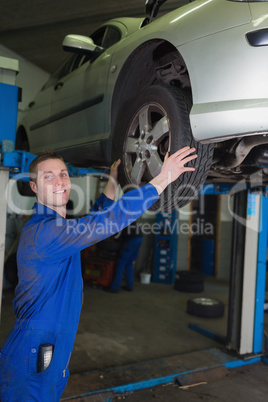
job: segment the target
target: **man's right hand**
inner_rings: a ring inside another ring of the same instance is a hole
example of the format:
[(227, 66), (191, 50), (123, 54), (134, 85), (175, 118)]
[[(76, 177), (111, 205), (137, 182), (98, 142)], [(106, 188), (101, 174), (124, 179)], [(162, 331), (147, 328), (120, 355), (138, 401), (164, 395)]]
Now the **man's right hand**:
[(196, 169), (192, 167), (183, 166), (187, 163), (196, 158), (197, 158), (197, 154), (193, 154), (196, 148), (191, 148), (187, 146), (175, 152), (175, 153), (170, 156), (167, 153), (161, 170), (161, 172), (155, 178), (150, 181), (151, 184), (155, 186), (160, 195), (164, 190), (170, 183), (174, 181), (182, 174), (189, 171), (193, 171)]

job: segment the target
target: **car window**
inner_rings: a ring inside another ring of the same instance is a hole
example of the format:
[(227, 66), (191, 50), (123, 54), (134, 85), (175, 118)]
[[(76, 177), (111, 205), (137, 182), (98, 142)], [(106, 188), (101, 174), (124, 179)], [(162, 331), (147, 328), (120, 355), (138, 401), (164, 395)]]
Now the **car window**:
[(49, 87), (56, 83), (63, 77), (68, 74), (72, 69), (72, 67), (77, 57), (77, 55), (75, 54), (73, 54), (66, 59), (60, 66), (50, 77), (43, 87), (42, 90), (44, 90)]
[(116, 28), (112, 26), (107, 26), (104, 37), (103, 38), (102, 47), (106, 49), (118, 42), (121, 38), (121, 32)]
[(91, 58), (90, 56), (82, 55), (77, 55), (76, 59), (75, 59), (71, 68), (70, 72), (75, 70), (80, 67), (86, 62), (90, 60)]
[(93, 40), (95, 44), (102, 47), (106, 49), (118, 42), (121, 38), (121, 34), (120, 30), (113, 26), (108, 25), (101, 28), (89, 36), (93, 39)]
[(99, 29), (89, 36), (92, 38), (94, 42), (97, 46), (101, 46), (102, 48), (102, 44), (104, 36), (106, 31), (106, 27), (103, 27)]
[[(73, 54), (53, 73), (49, 79), (45, 84), (42, 89), (43, 90), (55, 84), (62, 78), (83, 65), (85, 63), (90, 60), (90, 56), (79, 54)], [(118, 42), (121, 38), (121, 32), (116, 27), (110, 26), (104, 26), (96, 31), (90, 36), (93, 40), (96, 45), (106, 49)]]
[[(121, 33), (117, 28), (110, 26), (108, 26), (104, 28), (91, 35), (91, 37), (96, 45), (100, 46), (105, 49), (106, 49), (118, 42), (121, 38)], [(91, 57), (90, 56), (82, 55), (77, 55), (76, 59), (75, 59), (71, 68), (71, 72), (78, 68), (91, 59)]]

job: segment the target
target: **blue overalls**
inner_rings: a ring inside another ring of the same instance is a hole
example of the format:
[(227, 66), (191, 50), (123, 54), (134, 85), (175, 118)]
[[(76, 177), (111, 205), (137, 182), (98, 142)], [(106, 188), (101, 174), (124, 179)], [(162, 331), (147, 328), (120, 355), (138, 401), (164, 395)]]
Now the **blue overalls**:
[(142, 242), (142, 235), (139, 231), (137, 226), (133, 224), (124, 229), (121, 234), (122, 244), (118, 256), (116, 263), (116, 270), (114, 278), (111, 287), (114, 292), (119, 292), (120, 290), (124, 272), (126, 276), (126, 289), (133, 290), (134, 284), (134, 263), (138, 256), (140, 247)]
[[(118, 232), (142, 215), (158, 198), (158, 194), (154, 186), (148, 184), (143, 187), (129, 192), (115, 203), (102, 194), (88, 215), (79, 219), (65, 219), (49, 208), (40, 204), (34, 204), (34, 214), (22, 230), (17, 254), (19, 283), (15, 291), (14, 307), (16, 318), (14, 327), (9, 334), (0, 352), (0, 402), (16, 402), (27, 401), (50, 402), (59, 401), (62, 393), (66, 385), (69, 374), (68, 366), (72, 351), (78, 325), (82, 301), (82, 282), (80, 258), (81, 250)], [(48, 368), (41, 372), (37, 372), (37, 363), (39, 346), (43, 344), (52, 344), (54, 348), (53, 356)]]

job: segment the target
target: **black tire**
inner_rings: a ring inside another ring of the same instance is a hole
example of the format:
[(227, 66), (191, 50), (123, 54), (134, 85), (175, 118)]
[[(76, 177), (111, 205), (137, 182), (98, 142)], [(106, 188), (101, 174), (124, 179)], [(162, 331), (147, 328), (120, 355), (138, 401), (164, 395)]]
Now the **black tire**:
[(177, 88), (165, 85), (155, 85), (147, 88), (133, 101), (124, 106), (119, 114), (119, 118), (115, 128), (113, 142), (113, 160), (120, 158), (122, 162), (119, 169), (119, 180), (124, 192), (134, 188), (140, 187), (148, 182), (160, 172), (166, 152), (170, 149), (170, 154), (185, 146), (196, 147), (198, 158), (187, 164), (196, 168), (195, 172), (187, 172), (182, 175), (174, 182), (170, 184), (162, 194), (159, 200), (152, 206), (150, 210), (172, 210), (177, 209), (187, 204), (195, 197), (205, 181), (212, 161), (213, 153), (213, 145), (203, 145), (194, 141), (190, 126), (189, 114), (192, 105), (191, 98), (187, 92)]
[(184, 271), (178, 271), (175, 276), (175, 281), (174, 288), (179, 291), (196, 293), (201, 292), (204, 290), (204, 274), (198, 272)]
[(199, 293), (204, 291), (204, 283), (187, 283), (181, 282), (178, 280), (176, 280), (174, 286), (175, 289), (182, 292), (193, 293)]
[(193, 299), (189, 299), (187, 303), (187, 313), (197, 316), (201, 317), (212, 318), (218, 318), (223, 316), (224, 314), (224, 303), (219, 300), (211, 298), (195, 298)]
[(175, 277), (175, 279), (181, 282), (182, 283), (189, 283), (187, 284), (194, 283), (203, 283), (205, 277), (203, 273), (187, 271), (177, 271)]

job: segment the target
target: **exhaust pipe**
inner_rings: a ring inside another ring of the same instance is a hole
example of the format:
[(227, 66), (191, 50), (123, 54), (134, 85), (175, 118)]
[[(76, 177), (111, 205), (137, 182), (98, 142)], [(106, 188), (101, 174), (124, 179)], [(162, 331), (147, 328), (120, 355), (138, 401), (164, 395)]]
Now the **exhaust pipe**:
[(268, 134), (263, 134), (265, 135), (251, 136), (245, 137), (240, 140), (236, 145), (234, 148), (234, 153), (231, 154), (225, 157), (225, 159), (218, 164), (217, 165), (218, 168), (234, 168), (240, 165), (248, 155), (252, 149), (256, 146), (264, 144), (268, 144)]

